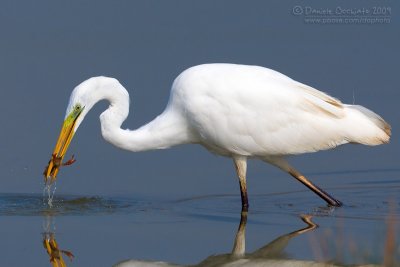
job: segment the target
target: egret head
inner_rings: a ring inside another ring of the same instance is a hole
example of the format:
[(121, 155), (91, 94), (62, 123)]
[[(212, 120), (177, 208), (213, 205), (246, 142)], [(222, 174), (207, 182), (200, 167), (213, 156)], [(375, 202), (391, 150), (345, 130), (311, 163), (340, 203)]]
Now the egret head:
[(125, 119), (129, 111), (129, 95), (123, 86), (114, 78), (104, 77), (100, 76), (91, 78), (83, 82), (76, 87), (71, 94), (67, 108), (65, 117), (60, 134), (50, 160), (44, 172), (45, 180), (47, 182), (53, 182), (56, 178), (60, 167), (64, 165), (69, 165), (75, 161), (72, 159), (66, 163), (61, 163), (64, 157), (75, 133), (86, 115), (93, 106), (100, 100), (105, 99), (110, 101), (110, 106), (114, 106), (114, 118), (120, 118), (121, 122)]

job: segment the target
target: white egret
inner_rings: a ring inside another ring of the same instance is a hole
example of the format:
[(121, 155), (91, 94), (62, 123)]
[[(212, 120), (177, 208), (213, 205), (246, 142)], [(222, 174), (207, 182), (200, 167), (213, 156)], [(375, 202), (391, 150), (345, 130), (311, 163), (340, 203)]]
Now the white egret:
[[(104, 99), (110, 102), (109, 108), (100, 115), (102, 134), (105, 140), (120, 148), (136, 152), (155, 149), (163, 149), (182, 144), (199, 144), (214, 153), (232, 158), (234, 163), (239, 180), (243, 210), (247, 210), (248, 204), (246, 181), (247, 158), (256, 158), (276, 166), (287, 172), (325, 200), (329, 205), (340, 206), (340, 202), (315, 185), (286, 162), (285, 156), (328, 149), (347, 143), (357, 143), (367, 145), (377, 145), (390, 142), (391, 127), (377, 114), (361, 106), (343, 104), (338, 100), (324, 93), (273, 70), (257, 66), (226, 64), (204, 64), (187, 69), (178, 76), (173, 83), (168, 104), (163, 113), (147, 124), (135, 130), (126, 130), (119, 128), (129, 114), (129, 93), (116, 79), (104, 77), (96, 77), (88, 79), (76, 87), (71, 94), (64, 123), (52, 157), (44, 173), (46, 179), (55, 179), (64, 156), (75, 132), (93, 105)], [(72, 159), (67, 164), (73, 163)]]

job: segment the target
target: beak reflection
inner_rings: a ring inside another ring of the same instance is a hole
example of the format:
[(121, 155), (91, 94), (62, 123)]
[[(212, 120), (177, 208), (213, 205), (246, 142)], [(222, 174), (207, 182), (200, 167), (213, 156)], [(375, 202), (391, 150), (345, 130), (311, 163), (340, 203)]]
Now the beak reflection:
[(50, 261), (53, 267), (65, 267), (67, 266), (62, 256), (63, 254), (67, 256), (71, 261), (74, 257), (74, 255), (69, 251), (60, 249), (57, 242), (55, 238), (55, 234), (53, 233), (44, 233), (43, 236), (43, 245), (50, 258)]

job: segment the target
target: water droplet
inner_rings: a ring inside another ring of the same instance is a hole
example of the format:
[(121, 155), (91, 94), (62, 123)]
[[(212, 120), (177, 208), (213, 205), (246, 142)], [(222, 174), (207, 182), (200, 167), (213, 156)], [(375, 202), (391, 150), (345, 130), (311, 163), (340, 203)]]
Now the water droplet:
[(47, 203), (50, 208), (54, 207), (53, 206), (53, 199), (55, 194), (56, 188), (56, 182), (52, 183), (46, 183), (46, 184), (43, 191), (43, 196), (45, 197), (47, 194)]

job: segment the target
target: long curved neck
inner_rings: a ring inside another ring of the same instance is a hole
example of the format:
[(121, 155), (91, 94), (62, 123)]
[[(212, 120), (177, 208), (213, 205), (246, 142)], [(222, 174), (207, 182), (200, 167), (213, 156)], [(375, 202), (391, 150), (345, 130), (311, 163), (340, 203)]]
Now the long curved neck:
[(106, 141), (120, 148), (136, 152), (157, 149), (162, 149), (177, 145), (191, 142), (190, 134), (184, 119), (178, 111), (169, 105), (167, 107), (163, 113), (147, 124), (135, 130), (121, 129), (121, 126), (127, 117), (129, 112), (129, 95), (125, 88), (118, 81), (97, 85), (105, 88), (98, 88), (104, 92), (104, 98), (110, 101), (110, 107), (100, 115), (101, 127), (102, 135)]

